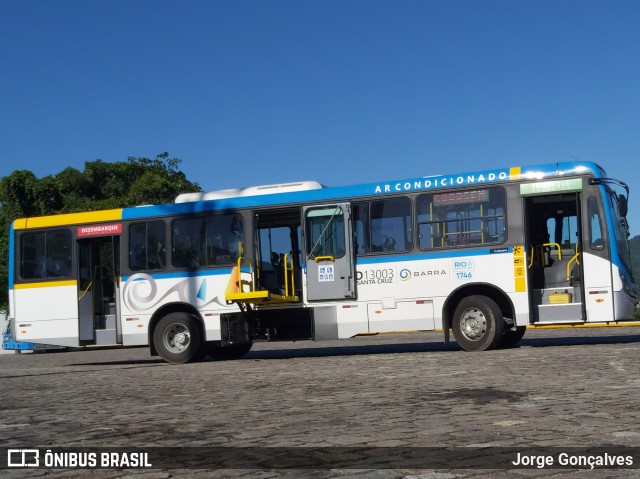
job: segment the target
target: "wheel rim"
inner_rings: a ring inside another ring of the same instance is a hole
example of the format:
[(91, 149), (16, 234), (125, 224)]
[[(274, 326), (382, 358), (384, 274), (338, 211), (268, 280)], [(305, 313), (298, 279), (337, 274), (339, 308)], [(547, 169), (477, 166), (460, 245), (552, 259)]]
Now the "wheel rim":
[(167, 350), (173, 353), (183, 353), (189, 346), (191, 339), (190, 331), (185, 325), (174, 323), (165, 329), (163, 336), (163, 342)]
[(483, 312), (476, 308), (468, 308), (463, 313), (461, 317), (460, 326), (461, 332), (468, 340), (475, 341), (481, 339), (485, 334), (487, 330), (487, 320)]

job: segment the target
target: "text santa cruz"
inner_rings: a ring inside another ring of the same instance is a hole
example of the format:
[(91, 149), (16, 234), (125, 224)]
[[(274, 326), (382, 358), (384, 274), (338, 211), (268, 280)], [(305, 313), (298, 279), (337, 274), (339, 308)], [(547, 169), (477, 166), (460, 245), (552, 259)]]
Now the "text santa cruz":
[(457, 186), (500, 181), (504, 181), (509, 179), (509, 171), (503, 171), (487, 172), (475, 174), (469, 174), (454, 176), (444, 176), (428, 177), (414, 180), (376, 185), (374, 193), (385, 193), (406, 191), (421, 190), (433, 188)]

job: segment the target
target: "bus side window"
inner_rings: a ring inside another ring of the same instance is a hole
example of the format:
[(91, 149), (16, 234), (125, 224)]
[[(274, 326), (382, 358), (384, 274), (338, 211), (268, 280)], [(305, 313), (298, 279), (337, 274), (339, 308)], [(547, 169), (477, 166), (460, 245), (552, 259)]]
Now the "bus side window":
[(206, 265), (217, 265), (232, 264), (236, 262), (238, 255), (238, 244), (243, 242), (243, 223), (242, 216), (236, 213), (217, 215), (206, 218)]
[(503, 243), (506, 239), (506, 230), (505, 207), (506, 202), (504, 189), (499, 187), (492, 187), (422, 195), (417, 198), (417, 215), (419, 248), (423, 250), (441, 248)]
[(21, 240), (21, 254), (20, 277), (23, 279), (28, 279), (43, 278), (45, 274), (45, 233), (32, 233), (22, 235)]
[(376, 201), (372, 201), (370, 206), (371, 216), (371, 250), (381, 252), (403, 252), (410, 251), (413, 247), (412, 235), (411, 206), (411, 202), (409, 198), (403, 197)]
[(62, 230), (58, 231), (46, 232), (46, 277), (51, 278), (66, 277), (70, 275), (71, 271), (71, 236), (69, 230)]
[(173, 222), (172, 255), (172, 265), (177, 268), (191, 268), (201, 266), (206, 257), (203, 250), (205, 241), (205, 222), (203, 218), (191, 218), (193, 219), (177, 220)]
[(24, 234), (21, 239), (21, 255), (20, 278), (25, 279), (52, 278), (68, 277), (71, 272), (71, 234), (69, 230), (55, 230), (52, 231)]
[(355, 249), (356, 255), (362, 255), (370, 252), (370, 237), (369, 214), (369, 204), (367, 201), (362, 203), (354, 203), (352, 208), (355, 236)]
[(165, 230), (164, 222), (160, 221), (155, 222), (151, 222), (147, 224), (147, 267), (151, 270), (155, 270), (164, 269), (166, 265), (166, 253)]
[(129, 230), (129, 266), (132, 271), (153, 270), (158, 270), (163, 269), (166, 265), (166, 248), (164, 222), (160, 221), (132, 224)]
[(138, 271), (146, 269), (146, 223), (132, 224), (129, 229), (129, 266), (132, 271)]

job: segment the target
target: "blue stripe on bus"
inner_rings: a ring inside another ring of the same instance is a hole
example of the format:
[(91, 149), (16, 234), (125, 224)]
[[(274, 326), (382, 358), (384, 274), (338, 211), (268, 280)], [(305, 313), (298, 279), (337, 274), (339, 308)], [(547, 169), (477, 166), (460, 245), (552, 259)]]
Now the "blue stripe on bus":
[[(205, 269), (194, 271), (186, 271), (164, 272), (154, 273), (144, 272), (144, 274), (151, 276), (154, 280), (163, 279), (172, 279), (179, 278), (196, 277), (220, 275), (226, 275), (231, 274), (232, 269), (228, 269)], [(130, 279), (134, 275), (122, 276), (121, 280), (124, 282)]]
[[(507, 247), (501, 248), (497, 248), (478, 250), (462, 250), (422, 253), (423, 254), (396, 255), (369, 257), (361, 257), (357, 258), (356, 263), (361, 265), (383, 263), (388, 263), (412, 261), (421, 261), (435, 259), (441, 259), (480, 256), (499, 253), (513, 253), (513, 247)], [(493, 252), (491, 250), (500, 250)]]
[[(467, 257), (482, 256), (492, 254), (513, 253), (513, 247), (505, 247), (507, 246), (488, 249), (478, 250), (465, 250), (447, 251), (422, 253), (418, 254), (398, 255), (363, 257), (356, 257), (356, 265), (366, 265), (384, 263), (393, 263), (417, 261), (424, 261), (434, 259), (441, 259)], [(301, 266), (306, 270), (306, 263)]]

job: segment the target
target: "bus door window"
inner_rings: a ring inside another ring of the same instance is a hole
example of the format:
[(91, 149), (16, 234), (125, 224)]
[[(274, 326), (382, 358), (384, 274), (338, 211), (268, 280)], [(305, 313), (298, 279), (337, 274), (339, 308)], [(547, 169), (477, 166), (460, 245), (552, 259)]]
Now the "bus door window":
[(611, 192), (607, 195), (610, 206), (609, 210), (613, 216), (613, 234), (614, 232), (618, 252), (620, 259), (625, 265), (628, 270), (631, 270), (631, 258), (628, 239), (629, 233), (627, 221), (625, 216), (621, 215), (619, 204), (620, 201), (618, 196), (613, 192)]
[(559, 210), (557, 215), (547, 219), (547, 229), (550, 240), (554, 245), (550, 250), (551, 258), (557, 258), (562, 251), (562, 256), (570, 255), (573, 251), (575, 253), (578, 242), (578, 222), (577, 217), (574, 213), (564, 216), (562, 210)]
[(604, 241), (602, 223), (600, 212), (595, 197), (589, 197), (588, 202), (589, 233), (589, 245), (592, 250), (604, 250)]
[(340, 258), (344, 256), (346, 251), (345, 240), (345, 229), (343, 213), (341, 207), (332, 207), (313, 210), (307, 213), (307, 225), (308, 243), (307, 247), (308, 255), (308, 259), (313, 259), (324, 256), (336, 258)]

